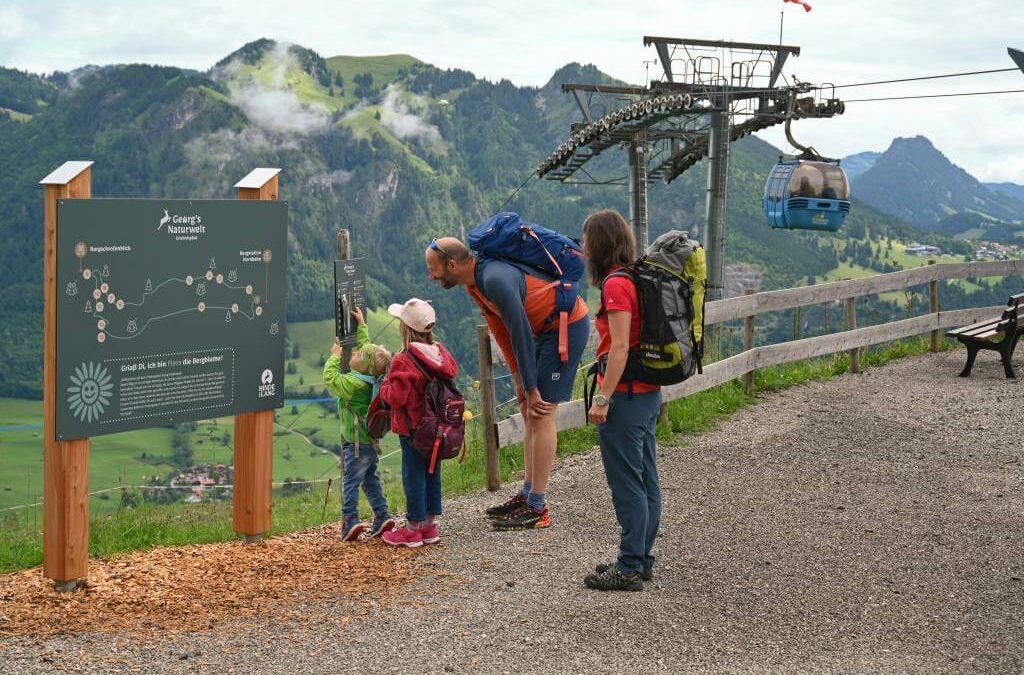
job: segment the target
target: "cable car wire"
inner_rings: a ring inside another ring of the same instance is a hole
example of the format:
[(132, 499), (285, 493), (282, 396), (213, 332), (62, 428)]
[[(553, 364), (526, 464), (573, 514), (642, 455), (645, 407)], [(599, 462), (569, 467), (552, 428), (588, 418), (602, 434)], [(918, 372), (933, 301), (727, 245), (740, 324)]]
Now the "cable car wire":
[[(831, 86), (835, 89), (895, 83), (936, 79), (955, 77), (1018, 71), (1020, 69), (1014, 68), (1004, 68), (1000, 69), (960, 72), (936, 75), (904, 78), (882, 81), (865, 82), (859, 83), (836, 85)], [(822, 85), (819, 89), (829, 87)]]
[(1014, 93), (1024, 93), (1024, 89), (1014, 89), (1010, 90), (1001, 90), (970, 92), (941, 94), (900, 96), (856, 99), (844, 99), (844, 103), (860, 102), (883, 101), (936, 98), (971, 96), (988, 95)]

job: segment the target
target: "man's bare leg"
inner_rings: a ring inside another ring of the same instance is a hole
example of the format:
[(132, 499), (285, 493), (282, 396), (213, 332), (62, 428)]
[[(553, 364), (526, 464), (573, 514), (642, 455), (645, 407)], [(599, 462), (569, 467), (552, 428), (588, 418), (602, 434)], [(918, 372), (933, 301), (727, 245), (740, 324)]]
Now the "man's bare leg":
[(535, 493), (545, 493), (555, 461), (557, 448), (556, 405), (551, 411), (541, 417), (532, 419), (531, 446), (531, 490)]
[(524, 479), (526, 483), (532, 486), (534, 478), (533, 472), (535, 467), (534, 456), (535, 437), (534, 428), (535, 421), (526, 416), (523, 417), (524, 429), (524, 446), (523, 450), (524, 460)]

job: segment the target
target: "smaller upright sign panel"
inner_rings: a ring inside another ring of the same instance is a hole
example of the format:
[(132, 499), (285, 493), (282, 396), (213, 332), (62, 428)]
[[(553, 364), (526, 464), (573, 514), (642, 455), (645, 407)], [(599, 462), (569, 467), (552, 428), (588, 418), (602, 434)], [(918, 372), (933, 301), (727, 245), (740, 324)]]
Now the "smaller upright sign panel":
[(365, 281), (365, 272), (363, 266), (363, 259), (356, 258), (347, 260), (335, 260), (335, 297), (336, 319), (336, 335), (343, 346), (354, 346), (356, 338), (356, 324), (350, 312), (357, 307), (365, 312), (366, 308)]

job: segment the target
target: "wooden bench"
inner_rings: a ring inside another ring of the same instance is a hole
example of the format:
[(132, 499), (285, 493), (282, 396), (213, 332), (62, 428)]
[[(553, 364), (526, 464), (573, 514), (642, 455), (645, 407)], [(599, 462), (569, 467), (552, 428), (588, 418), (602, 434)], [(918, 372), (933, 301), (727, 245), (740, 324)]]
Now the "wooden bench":
[(967, 347), (968, 353), (967, 362), (960, 376), (969, 377), (978, 352), (983, 349), (993, 350), (1000, 353), (1005, 373), (1007, 378), (1015, 378), (1015, 374), (1011, 361), (1014, 350), (1024, 330), (1024, 292), (1010, 297), (1001, 317), (958, 328), (947, 332), (947, 336), (956, 338)]

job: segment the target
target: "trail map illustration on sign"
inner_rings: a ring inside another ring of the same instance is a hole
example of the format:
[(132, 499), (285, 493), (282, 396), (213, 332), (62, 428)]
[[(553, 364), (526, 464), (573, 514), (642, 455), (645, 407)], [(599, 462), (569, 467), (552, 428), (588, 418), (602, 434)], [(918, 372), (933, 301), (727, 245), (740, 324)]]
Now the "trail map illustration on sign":
[(365, 274), (362, 258), (335, 261), (335, 298), (336, 320), (336, 334), (343, 346), (354, 346), (356, 338), (356, 324), (350, 312), (356, 308), (366, 311), (365, 280)]
[(281, 407), (283, 396), (286, 277), (287, 203), (274, 201), (87, 199), (58, 202), (58, 288), (64, 290), (57, 307), (57, 389), (56, 436), (63, 440)]

